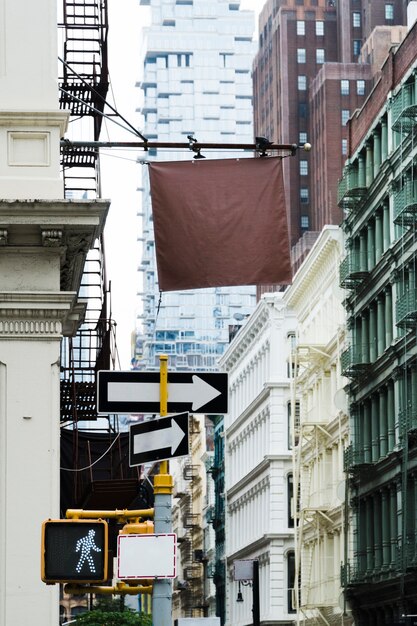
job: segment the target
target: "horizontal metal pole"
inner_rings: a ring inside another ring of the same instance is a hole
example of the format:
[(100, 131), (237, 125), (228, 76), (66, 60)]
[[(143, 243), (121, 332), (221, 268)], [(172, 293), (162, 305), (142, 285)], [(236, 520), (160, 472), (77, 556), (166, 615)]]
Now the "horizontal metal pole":
[(267, 151), (286, 151), (291, 153), (295, 153), (297, 149), (303, 149), (309, 151), (311, 147), (309, 143), (299, 146), (296, 144), (254, 144), (206, 143), (154, 142), (149, 141), (145, 142), (128, 141), (126, 142), (108, 141), (73, 141), (64, 139), (60, 141), (61, 147), (72, 148), (141, 148), (145, 150), (162, 148), (173, 149), (188, 149), (194, 152), (211, 149), (218, 150), (244, 150), (264, 153)]
[(154, 514), (154, 508), (148, 508), (150, 509), (129, 510), (125, 509), (121, 510), (92, 510), (68, 509), (66, 512), (66, 519), (118, 519), (124, 521), (132, 519), (153, 518)]
[(106, 595), (128, 595), (151, 594), (153, 589), (153, 585), (127, 585), (123, 583), (118, 583), (113, 586), (91, 586), (68, 583), (64, 587), (65, 594), (74, 595), (95, 594)]

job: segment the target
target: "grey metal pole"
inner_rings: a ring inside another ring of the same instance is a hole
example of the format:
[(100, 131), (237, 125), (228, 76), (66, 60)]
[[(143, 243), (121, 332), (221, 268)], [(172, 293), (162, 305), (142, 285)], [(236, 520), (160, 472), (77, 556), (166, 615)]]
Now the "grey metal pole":
[[(163, 482), (165, 478), (169, 484), (169, 478), (171, 485), (159, 486), (154, 487), (155, 491), (154, 504), (154, 527), (155, 533), (168, 533), (172, 532), (171, 510), (172, 508), (171, 497), (172, 483), (172, 477), (168, 474), (159, 474), (154, 477), (155, 482)], [(170, 579), (155, 579), (153, 586), (152, 605), (153, 626), (172, 626), (172, 584)], [(160, 493), (159, 490), (165, 490), (169, 488), (169, 493)]]
[[(173, 479), (169, 472), (169, 465), (168, 461), (162, 461), (160, 465), (159, 472), (154, 478), (154, 529), (156, 534), (164, 534), (172, 532), (172, 501)], [(153, 626), (172, 626), (172, 585), (170, 579), (155, 579), (153, 586), (152, 607)], [(168, 388), (168, 355), (160, 355), (160, 413), (161, 417), (167, 415)]]

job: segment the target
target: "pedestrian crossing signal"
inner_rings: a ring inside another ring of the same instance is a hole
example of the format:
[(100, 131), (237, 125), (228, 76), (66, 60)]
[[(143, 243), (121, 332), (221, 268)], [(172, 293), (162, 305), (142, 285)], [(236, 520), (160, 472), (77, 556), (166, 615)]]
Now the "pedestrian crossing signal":
[(48, 584), (68, 582), (89, 583), (101, 583), (107, 581), (108, 571), (108, 526), (105, 520), (82, 520), (65, 519), (61, 520), (46, 520), (42, 526), (41, 561), (41, 579)]

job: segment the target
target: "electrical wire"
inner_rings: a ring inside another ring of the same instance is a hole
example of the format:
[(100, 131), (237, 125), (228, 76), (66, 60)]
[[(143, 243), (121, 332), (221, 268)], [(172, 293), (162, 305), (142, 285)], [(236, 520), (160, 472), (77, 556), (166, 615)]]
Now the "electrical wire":
[[(127, 128), (117, 121), (110, 116), (99, 110), (85, 101), (60, 87), (60, 91), (75, 100), (86, 106), (96, 113), (107, 119), (108, 119), (125, 130), (137, 136), (138, 134), (137, 132), (133, 131), (129, 128)], [(68, 144), (72, 144), (70, 140), (67, 140)], [(146, 144), (146, 140), (145, 141)]]
[[(132, 133), (138, 136), (145, 142), (148, 140), (127, 120), (116, 109), (110, 105), (102, 95), (96, 90), (65, 61), (60, 57), (57, 58), (66, 67), (84, 84), (89, 88), (91, 92), (98, 96), (103, 103), (127, 124), (128, 128), (126, 130), (129, 128)], [(98, 110), (93, 107), (89, 107), (95, 111), (107, 118), (113, 121), (111, 117), (107, 116), (102, 112)], [(61, 88), (61, 92), (62, 91), (71, 97), (75, 97), (73, 95), (67, 92)], [(87, 106), (91, 106), (79, 99), (78, 100)]]
[(95, 461), (88, 466), (81, 468), (76, 469), (60, 467), (60, 470), (63, 471), (73, 472), (75, 473), (87, 470), (91, 468), (107, 455), (108, 453), (119, 438), (121, 433), (119, 432), (107, 450)]

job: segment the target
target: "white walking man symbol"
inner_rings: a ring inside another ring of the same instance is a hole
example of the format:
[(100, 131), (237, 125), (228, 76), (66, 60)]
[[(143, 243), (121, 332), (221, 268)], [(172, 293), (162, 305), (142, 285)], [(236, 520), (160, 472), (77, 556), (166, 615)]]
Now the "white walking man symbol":
[(77, 541), (75, 551), (78, 552), (82, 551), (76, 567), (76, 570), (79, 574), (85, 562), (87, 562), (91, 573), (95, 573), (95, 566), (93, 558), (91, 555), (91, 551), (99, 552), (103, 551), (94, 543), (95, 530), (89, 530), (87, 535)]

